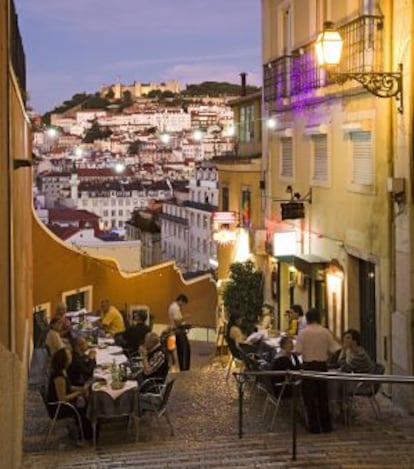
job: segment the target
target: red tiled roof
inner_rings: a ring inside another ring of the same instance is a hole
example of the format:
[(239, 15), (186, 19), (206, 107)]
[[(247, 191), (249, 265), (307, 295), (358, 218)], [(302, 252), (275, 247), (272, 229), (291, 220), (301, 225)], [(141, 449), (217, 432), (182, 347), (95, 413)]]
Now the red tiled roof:
[(100, 217), (91, 212), (85, 210), (81, 210), (65, 208), (66, 209), (49, 209), (49, 222), (51, 223), (59, 221), (87, 221), (94, 222), (98, 221)]
[(76, 171), (79, 177), (104, 177), (119, 176), (117, 177), (134, 176), (134, 171), (130, 168), (128, 166), (122, 174), (117, 173), (114, 168), (78, 168)]
[(50, 231), (51, 231), (62, 240), (66, 240), (81, 230), (78, 227), (74, 226), (66, 226), (64, 227), (59, 225), (55, 225), (51, 224), (53, 225), (47, 225)]

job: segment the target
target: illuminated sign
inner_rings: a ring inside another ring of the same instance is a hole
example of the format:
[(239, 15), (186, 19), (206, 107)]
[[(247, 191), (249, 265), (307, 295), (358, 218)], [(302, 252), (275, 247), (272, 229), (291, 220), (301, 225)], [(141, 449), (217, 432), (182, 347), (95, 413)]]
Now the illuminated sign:
[(285, 231), (283, 232), (278, 232), (274, 233), (273, 238), (273, 256), (278, 257), (276, 256), (281, 256), (296, 255), (296, 249), (297, 239), (295, 231)]
[(226, 244), (231, 243), (236, 241), (237, 237), (236, 232), (234, 231), (225, 230), (221, 230), (213, 234), (213, 240), (219, 244)]
[(213, 215), (213, 221), (214, 223), (223, 224), (229, 224), (236, 223), (236, 212), (232, 211), (229, 211), (225, 212), (214, 212)]

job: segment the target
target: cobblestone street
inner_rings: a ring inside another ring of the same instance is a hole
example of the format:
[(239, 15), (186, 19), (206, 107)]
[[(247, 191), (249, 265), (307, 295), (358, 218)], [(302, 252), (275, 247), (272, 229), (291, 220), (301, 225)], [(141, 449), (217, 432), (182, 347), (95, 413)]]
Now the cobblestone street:
[(296, 462), (291, 463), (291, 438), (290, 407), (287, 402), (281, 406), (273, 433), (268, 432), (268, 422), (262, 419), (264, 397), (259, 392), (245, 397), (244, 438), (238, 440), (238, 408), (237, 389), (233, 377), (226, 381), (226, 367), (216, 358), (210, 360), (212, 349), (208, 344), (196, 343), (193, 347), (194, 365), (192, 371), (178, 374), (170, 403), (170, 413), (176, 435), (170, 437), (168, 427), (146, 416), (140, 420), (138, 442), (134, 442), (134, 436), (127, 432), (125, 422), (111, 422), (103, 425), (100, 441), (96, 451), (91, 448), (77, 448), (71, 441), (63, 424), (59, 426), (47, 452), (41, 452), (48, 418), (36, 389), (29, 387), (26, 414), (23, 468), (75, 467), (92, 468), (138, 467), (154, 468), (171, 467), (339, 467), (347, 468), (366, 467), (414, 467), (414, 418), (406, 416), (385, 397), (379, 396), (382, 413), (380, 422), (374, 417), (367, 399), (357, 402), (352, 426), (346, 427), (339, 423), (331, 434), (317, 435), (308, 434), (300, 424), (298, 431), (298, 457)]

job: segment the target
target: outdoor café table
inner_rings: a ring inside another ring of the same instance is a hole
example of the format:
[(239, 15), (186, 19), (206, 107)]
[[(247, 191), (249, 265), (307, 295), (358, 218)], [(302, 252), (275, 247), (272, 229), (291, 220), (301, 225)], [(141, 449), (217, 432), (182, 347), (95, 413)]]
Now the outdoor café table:
[(102, 418), (106, 419), (123, 416), (127, 416), (134, 421), (136, 435), (137, 433), (138, 401), (138, 384), (136, 380), (130, 380), (124, 381), (122, 389), (113, 389), (111, 385), (112, 379), (110, 369), (114, 361), (117, 366), (127, 361), (127, 357), (123, 354), (119, 353), (122, 349), (119, 347), (111, 346), (104, 349), (97, 349), (97, 367), (94, 372), (94, 379), (97, 380), (92, 386), (87, 412), (87, 417), (91, 420), (93, 431), (93, 444), (96, 445), (96, 427), (98, 419)]

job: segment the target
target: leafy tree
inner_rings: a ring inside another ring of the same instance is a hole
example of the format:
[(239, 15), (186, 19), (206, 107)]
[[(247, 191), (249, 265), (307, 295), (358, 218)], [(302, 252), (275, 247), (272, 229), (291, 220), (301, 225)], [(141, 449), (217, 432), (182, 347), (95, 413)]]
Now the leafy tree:
[(92, 96), (91, 96), (82, 104), (82, 108), (85, 109), (105, 109), (110, 103), (106, 98), (102, 98), (98, 93)]
[(90, 128), (86, 130), (83, 140), (83, 143), (92, 143), (96, 140), (99, 140), (109, 138), (109, 137), (112, 133), (112, 131), (108, 128), (101, 129), (96, 119), (92, 122), (92, 124)]
[(147, 95), (147, 97), (151, 99), (155, 98), (159, 98), (163, 95), (162, 94), (161, 90), (155, 89), (156, 90), (151, 90)]
[(113, 100), (115, 98), (115, 94), (112, 88), (109, 88), (105, 96), (105, 98), (109, 100)]
[(123, 92), (123, 102), (125, 106), (130, 106), (132, 103), (133, 105), (133, 100), (131, 92), (128, 90), (127, 90)]
[(129, 145), (128, 152), (130, 154), (135, 154), (135, 155), (139, 154), (140, 150), (142, 146), (142, 141), (138, 139), (137, 139)]
[(248, 261), (244, 263), (237, 262), (230, 265), (230, 279), (225, 285), (223, 291), (223, 299), (225, 308), (228, 314), (237, 313), (241, 315), (243, 319), (242, 328), (248, 335), (253, 332), (259, 318), (263, 304), (263, 273), (257, 269), (252, 261)]
[[(225, 82), (221, 82), (208, 81), (198, 84), (191, 84), (187, 85), (186, 89), (183, 93), (184, 95), (193, 96), (212, 96), (214, 97), (226, 95), (235, 96), (240, 95), (241, 89), (241, 85)], [(247, 85), (246, 90), (247, 94), (255, 92), (259, 90), (259, 88), (252, 86)]]

